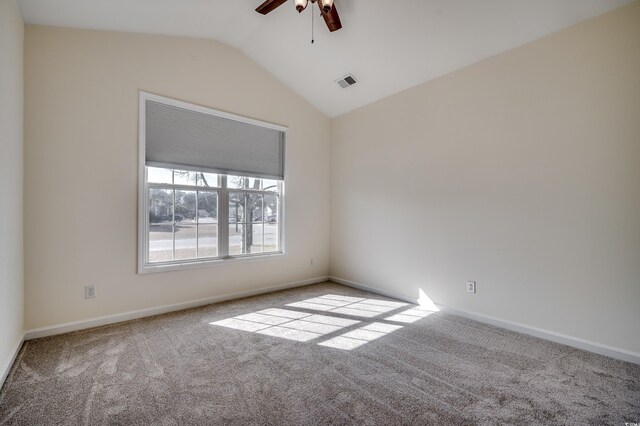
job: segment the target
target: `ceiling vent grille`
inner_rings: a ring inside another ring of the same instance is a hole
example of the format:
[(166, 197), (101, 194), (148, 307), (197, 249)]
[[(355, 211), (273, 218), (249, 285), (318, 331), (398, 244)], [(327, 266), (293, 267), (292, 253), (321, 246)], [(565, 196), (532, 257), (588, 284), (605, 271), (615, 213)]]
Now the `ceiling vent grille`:
[(346, 88), (353, 85), (357, 83), (357, 81), (353, 75), (349, 74), (335, 81), (342, 88)]

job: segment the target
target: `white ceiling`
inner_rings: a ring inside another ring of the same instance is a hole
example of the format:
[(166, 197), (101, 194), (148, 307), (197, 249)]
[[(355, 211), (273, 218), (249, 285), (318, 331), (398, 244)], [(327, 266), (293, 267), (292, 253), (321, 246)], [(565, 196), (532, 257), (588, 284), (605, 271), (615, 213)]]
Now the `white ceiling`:
[[(311, 28), (310, 7), (298, 16), (291, 0), (266, 16), (254, 12), (262, 0), (17, 0), (26, 23), (85, 28), (211, 38), (238, 48), (331, 118), (407, 88), (450, 72), (626, 4), (631, 0), (335, 0), (344, 27), (340, 30), (330, 34), (315, 7), (315, 44), (310, 44)], [(351, 72), (360, 82), (356, 85), (343, 90), (333, 81)]]

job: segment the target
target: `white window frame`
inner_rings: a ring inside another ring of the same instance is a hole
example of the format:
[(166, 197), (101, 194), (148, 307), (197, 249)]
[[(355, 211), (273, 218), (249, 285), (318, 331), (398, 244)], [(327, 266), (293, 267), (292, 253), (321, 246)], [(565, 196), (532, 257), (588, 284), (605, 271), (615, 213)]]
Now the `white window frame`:
[[(148, 236), (149, 218), (148, 191), (150, 187), (163, 186), (147, 182), (146, 155), (146, 124), (145, 106), (147, 100), (154, 101), (190, 110), (276, 130), (286, 133), (287, 127), (282, 126), (179, 101), (146, 92), (140, 91), (139, 102), (139, 151), (138, 202), (138, 273), (143, 274), (196, 268), (242, 261), (261, 261), (272, 260), (286, 256), (285, 221), (285, 188), (284, 181), (279, 181), (278, 186), (279, 204), (278, 213), (278, 251), (265, 253), (250, 253), (232, 256), (228, 254), (228, 207), (228, 192), (255, 192), (255, 191), (230, 188), (226, 188), (226, 175), (219, 175), (219, 186), (215, 188), (199, 187), (197, 189), (214, 191), (218, 193), (218, 257), (214, 258), (181, 260), (161, 263), (148, 263), (148, 251), (149, 245)], [(226, 218), (226, 223), (221, 223), (220, 216)], [(177, 185), (165, 185), (175, 188)], [(189, 190), (196, 190), (195, 186)]]

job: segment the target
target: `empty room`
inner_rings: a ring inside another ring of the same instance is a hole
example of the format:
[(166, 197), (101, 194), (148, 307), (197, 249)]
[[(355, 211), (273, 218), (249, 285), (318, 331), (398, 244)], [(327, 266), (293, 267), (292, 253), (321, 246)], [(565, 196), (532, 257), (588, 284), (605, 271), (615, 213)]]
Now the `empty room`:
[(640, 0), (0, 0), (0, 425), (446, 425), (541, 424), (640, 425)]

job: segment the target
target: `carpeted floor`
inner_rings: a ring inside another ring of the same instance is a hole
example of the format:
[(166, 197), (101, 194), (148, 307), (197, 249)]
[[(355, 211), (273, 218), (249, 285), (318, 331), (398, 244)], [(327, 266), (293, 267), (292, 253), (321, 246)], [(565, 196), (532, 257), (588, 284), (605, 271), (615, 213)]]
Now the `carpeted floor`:
[(626, 422), (640, 422), (640, 366), (616, 360), (411, 305), (331, 283), (324, 283), (95, 329), (26, 342), (0, 394), (0, 423), (28, 425), (69, 424), (177, 425), (252, 424), (286, 425), (347, 424), (605, 424), (622, 425)]

